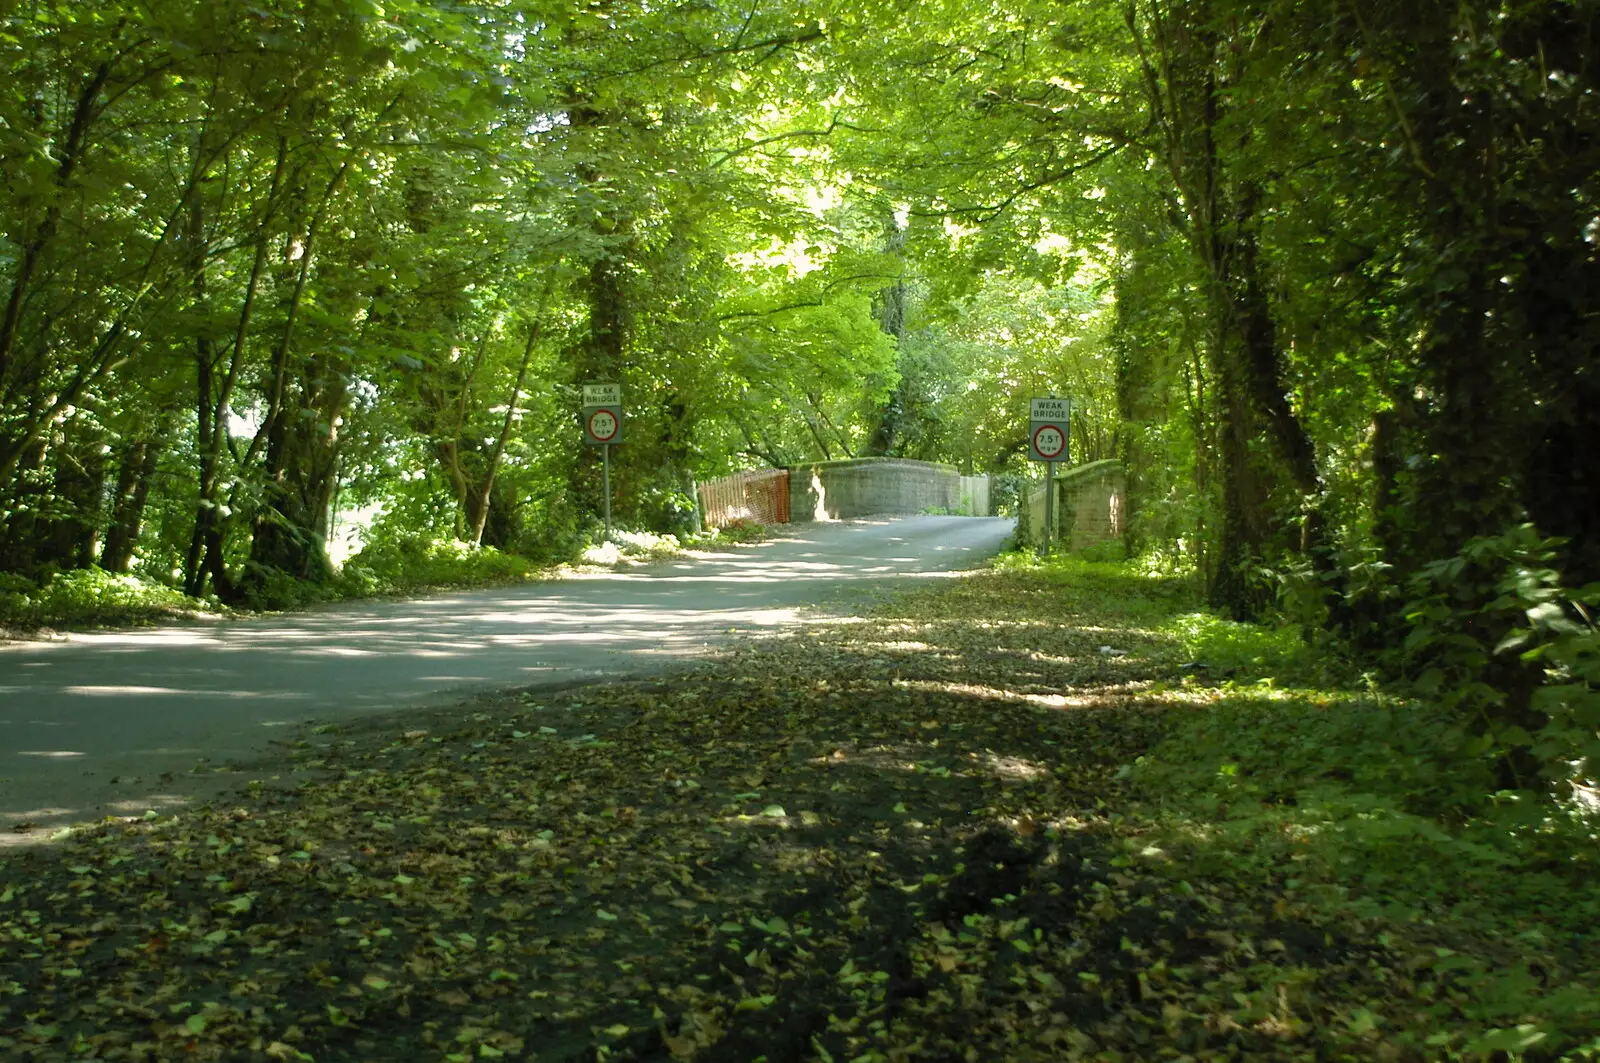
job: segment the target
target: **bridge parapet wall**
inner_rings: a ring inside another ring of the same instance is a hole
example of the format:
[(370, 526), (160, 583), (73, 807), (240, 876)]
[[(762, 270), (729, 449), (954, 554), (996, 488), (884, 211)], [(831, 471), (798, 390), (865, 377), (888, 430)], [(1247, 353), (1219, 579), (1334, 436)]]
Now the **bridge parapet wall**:
[(874, 515), (922, 513), (931, 510), (956, 511), (962, 503), (962, 480), (954, 466), (897, 458), (863, 458), (838, 461), (828, 461), (796, 466), (790, 470), (790, 519), (797, 522), (824, 519), (845, 519)]
[[(1072, 551), (1082, 550), (1091, 545), (1121, 537), (1124, 531), (1126, 476), (1120, 461), (1109, 459), (1058, 472), (1054, 485), (1056, 492), (1054, 541)], [(1019, 538), (1033, 545), (1042, 541), (1044, 528), (1046, 483), (1040, 481), (1027, 493), (1019, 523)]]

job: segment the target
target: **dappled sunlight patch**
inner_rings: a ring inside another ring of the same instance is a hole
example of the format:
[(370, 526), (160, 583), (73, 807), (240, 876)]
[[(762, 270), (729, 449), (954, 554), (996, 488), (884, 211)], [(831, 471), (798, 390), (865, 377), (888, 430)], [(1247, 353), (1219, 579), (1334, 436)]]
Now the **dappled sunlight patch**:
[(1040, 694), (1028, 693), (963, 682), (895, 679), (892, 684), (896, 689), (963, 696), (988, 700), (1022, 703), (1051, 709), (1100, 707), (1111, 703), (1107, 696), (1099, 693), (1086, 695)]
[(1040, 764), (1023, 758), (1003, 756), (987, 751), (981, 755), (975, 753), (969, 755), (980, 762), (988, 772), (999, 777), (1028, 781), (1034, 781), (1048, 777), (1051, 773), (1048, 768)]
[(899, 652), (920, 652), (935, 651), (939, 648), (925, 642), (913, 641), (880, 641), (860, 643), (861, 650), (877, 650)]

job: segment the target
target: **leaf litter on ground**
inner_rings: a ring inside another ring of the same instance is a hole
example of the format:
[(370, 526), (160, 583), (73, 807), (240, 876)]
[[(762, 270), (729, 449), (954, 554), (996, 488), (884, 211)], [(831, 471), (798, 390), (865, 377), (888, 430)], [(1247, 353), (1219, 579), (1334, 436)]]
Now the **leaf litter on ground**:
[[(1441, 998), (1466, 1029), (1475, 1015), (1463, 983), (1425, 985), (1405, 935), (1286, 890), (1280, 875), (1235, 875), (1187, 866), (1140, 801), (1128, 769), (1170, 730), (1170, 716), (1217, 694), (1182, 674), (1183, 648), (1160, 623), (1191, 602), (1180, 584), (1085, 568), (1068, 582), (1014, 566), (898, 597), (870, 617), (813, 626), (662, 679), (497, 695), (460, 708), (334, 730), (300, 751), (322, 771), (294, 793), (255, 789), (191, 815), (107, 824), (0, 865), (0, 1052), (13, 1059), (198, 1060), (927, 1060), (1440, 1058), (1454, 1041), (1437, 1039)], [(1477, 1023), (1515, 1050), (1544, 1036), (1535, 1025)]]

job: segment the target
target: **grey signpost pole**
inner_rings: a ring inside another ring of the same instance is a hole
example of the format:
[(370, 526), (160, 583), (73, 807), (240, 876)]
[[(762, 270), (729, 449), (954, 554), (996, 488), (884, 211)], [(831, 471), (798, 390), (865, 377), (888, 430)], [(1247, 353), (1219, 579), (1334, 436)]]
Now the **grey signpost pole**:
[(1051, 397), (1030, 399), (1029, 457), (1046, 465), (1044, 526), (1041, 547), (1043, 553), (1048, 554), (1051, 548), (1054, 528), (1055, 508), (1054, 468), (1057, 461), (1067, 459), (1070, 434), (1071, 401), (1067, 399)]
[(1051, 549), (1054, 520), (1054, 461), (1046, 461), (1045, 524), (1043, 536), (1043, 553), (1048, 555)]
[(605, 537), (608, 542), (611, 538), (612, 532), (611, 503), (610, 464), (610, 455), (611, 445), (607, 443), (602, 445), (603, 453), (603, 476)]

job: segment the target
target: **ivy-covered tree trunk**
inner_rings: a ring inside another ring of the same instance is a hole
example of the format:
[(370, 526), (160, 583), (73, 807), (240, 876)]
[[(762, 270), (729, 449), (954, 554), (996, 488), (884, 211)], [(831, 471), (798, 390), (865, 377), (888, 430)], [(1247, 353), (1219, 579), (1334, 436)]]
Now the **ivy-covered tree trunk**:
[(85, 568), (93, 564), (95, 544), (101, 522), (101, 497), (104, 487), (104, 451), (101, 432), (85, 416), (72, 418), (62, 429), (62, 441), (55, 446), (56, 463), (49, 498), (50, 514), (40, 528), (37, 561), (63, 569)]
[(164, 421), (157, 423), (148, 434), (124, 441), (117, 453), (117, 479), (110, 502), (109, 514), (99, 561), (100, 567), (113, 572), (127, 572), (131, 567), (156, 471), (164, 449), (163, 439), (167, 425)]
[[(582, 188), (574, 221), (588, 231), (593, 249), (577, 286), (586, 311), (587, 327), (570, 353), (573, 385), (622, 381), (633, 324), (629, 276), (634, 253), (634, 220), (625, 204), (617, 202), (625, 190), (619, 187), (617, 177), (591, 162), (578, 166), (577, 176)], [(569, 481), (569, 496), (583, 512), (598, 514), (603, 506), (602, 448), (583, 446), (574, 461)], [(597, 145), (625, 121), (620, 114), (594, 105), (583, 92), (575, 92), (568, 114), (571, 127)], [(616, 473), (619, 455), (614, 447), (612, 487), (614, 496), (623, 485)], [(574, 425), (574, 439), (577, 443), (578, 426)]]
[(1166, 160), (1185, 212), (1189, 241), (1205, 269), (1212, 327), (1208, 354), (1216, 401), (1223, 512), (1210, 598), (1238, 619), (1256, 618), (1268, 602), (1268, 591), (1254, 573), (1286, 551), (1319, 548), (1322, 564), (1328, 564), (1319, 509), (1322, 491), (1311, 440), (1288, 398), (1277, 327), (1262, 267), (1259, 239), (1261, 188), (1246, 164), (1251, 132), (1230, 114), (1232, 92), (1246, 80), (1245, 60), (1255, 31), (1223, 16), (1211, 3), (1180, 10), (1156, 11), (1145, 26), (1130, 8), (1129, 23), (1139, 41), (1148, 96)]
[(269, 438), (266, 457), (266, 506), (256, 522), (250, 557), (255, 564), (280, 571), (300, 580), (319, 581), (331, 578), (332, 568), (326, 549), (331, 504), (337, 484), (339, 428), (347, 393), (338, 369), (319, 359), (312, 359), (292, 416), (278, 419)]
[[(1551, 4), (1490, 11), (1470, 6), (1355, 6), (1352, 33), (1382, 79), (1394, 110), (1393, 133), (1407, 177), (1419, 188), (1414, 282), (1404, 309), (1417, 336), (1411, 391), (1383, 423), (1379, 485), (1386, 557), (1401, 579), (1471, 552), (1470, 540), (1499, 536), (1530, 518), (1541, 534), (1568, 536), (1561, 577), (1573, 587), (1600, 576), (1600, 461), (1600, 416), (1596, 353), (1600, 348), (1600, 262), (1594, 243), (1593, 176), (1600, 164), (1590, 108), (1598, 80), (1590, 53), (1596, 22), (1581, 6)], [(1539, 763), (1526, 740), (1547, 722), (1532, 700), (1545, 665), (1493, 649), (1522, 617), (1495, 606), (1503, 573), (1468, 563), (1454, 583), (1451, 607), (1487, 652), (1478, 679), (1494, 693), (1470, 725), (1483, 727), (1502, 749), (1501, 784), (1539, 786)]]
[[(902, 370), (894, 388), (882, 407), (878, 411), (873, 433), (865, 450), (868, 455), (888, 456), (901, 454), (903, 423), (907, 415), (909, 374)], [(895, 340), (897, 347), (897, 361), (902, 361), (905, 340), (908, 291), (904, 277), (877, 292), (874, 302), (874, 311), (883, 332)], [(884, 252), (891, 256), (900, 257), (905, 249), (906, 231), (892, 215), (884, 225)]]

